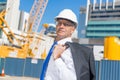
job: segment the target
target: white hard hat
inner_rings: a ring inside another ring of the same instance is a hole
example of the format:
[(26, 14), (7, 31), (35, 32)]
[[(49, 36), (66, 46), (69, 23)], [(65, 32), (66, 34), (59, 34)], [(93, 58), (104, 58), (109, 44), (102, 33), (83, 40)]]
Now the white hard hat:
[(77, 27), (78, 23), (77, 18), (75, 14), (72, 10), (68, 9), (64, 9), (64, 10), (60, 12), (58, 16), (55, 17), (56, 21), (58, 18), (61, 18), (69, 20), (75, 23)]

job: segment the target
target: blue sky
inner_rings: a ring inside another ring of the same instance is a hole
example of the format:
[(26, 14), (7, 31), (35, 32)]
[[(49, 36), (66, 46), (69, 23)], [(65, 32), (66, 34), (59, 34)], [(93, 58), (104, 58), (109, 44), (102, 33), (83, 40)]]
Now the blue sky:
[[(58, 13), (62, 10), (66, 8), (72, 9), (75, 13), (77, 16), (78, 18), (79, 16), (80, 5), (81, 6), (85, 6), (86, 5), (86, 1), (88, 0), (49, 0), (45, 11), (41, 21), (39, 30), (39, 32), (42, 27), (42, 24), (47, 23), (54, 23), (54, 17), (57, 16)], [(28, 0), (20, 0), (20, 10), (22, 10), (28, 12), (29, 12), (33, 4), (34, 0), (29, 0), (29, 3)]]

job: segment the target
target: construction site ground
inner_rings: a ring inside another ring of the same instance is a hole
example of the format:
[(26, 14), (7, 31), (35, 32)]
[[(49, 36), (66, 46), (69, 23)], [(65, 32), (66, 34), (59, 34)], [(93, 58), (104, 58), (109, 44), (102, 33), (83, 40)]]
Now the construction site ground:
[(39, 80), (39, 78), (26, 77), (22, 76), (24, 77), (14, 76), (5, 75), (4, 77), (0, 77), (0, 80)]

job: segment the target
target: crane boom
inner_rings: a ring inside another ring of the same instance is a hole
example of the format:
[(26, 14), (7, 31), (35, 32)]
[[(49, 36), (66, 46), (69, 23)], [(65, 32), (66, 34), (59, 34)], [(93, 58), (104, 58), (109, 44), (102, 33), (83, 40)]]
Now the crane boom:
[(34, 32), (38, 32), (37, 31), (39, 27), (40, 22), (44, 13), (46, 6), (48, 2), (48, 0), (35, 0), (31, 10), (30, 13), (29, 19), (28, 22), (28, 33)]

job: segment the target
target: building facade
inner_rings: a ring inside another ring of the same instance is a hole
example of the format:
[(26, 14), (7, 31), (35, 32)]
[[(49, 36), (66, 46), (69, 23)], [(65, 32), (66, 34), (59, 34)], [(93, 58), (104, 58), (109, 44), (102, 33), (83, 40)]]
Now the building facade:
[(79, 21), (78, 34), (78, 38), (85, 38), (86, 28), (85, 30), (86, 26), (85, 24), (86, 12), (86, 8), (85, 7), (81, 7), (80, 10), (79, 19), (78, 17)]
[(1, 10), (6, 9), (6, 5), (7, 1), (5, 0), (0, 0), (0, 11), (3, 11)]
[(89, 38), (103, 38), (107, 36), (116, 36), (120, 37), (120, 1), (118, 0), (112, 0), (114, 1), (108, 0), (104, 0), (104, 3), (103, 0), (92, 0), (90, 3), (90, 0), (88, 0), (87, 4), (86, 21), (87, 25), (86, 32), (86, 37)]
[(5, 20), (6, 20), (8, 25), (9, 25), (11, 29), (18, 30), (19, 18), (20, 13), (19, 8), (20, 4), (20, 0), (7, 0), (6, 9), (6, 13)]

